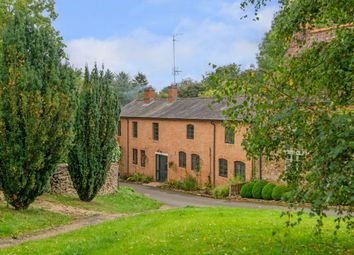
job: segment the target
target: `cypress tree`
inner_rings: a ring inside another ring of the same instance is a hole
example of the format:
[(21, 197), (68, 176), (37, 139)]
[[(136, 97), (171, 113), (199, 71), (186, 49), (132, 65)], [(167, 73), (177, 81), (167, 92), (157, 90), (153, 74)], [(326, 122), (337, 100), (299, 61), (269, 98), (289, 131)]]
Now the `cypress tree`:
[(97, 66), (90, 73), (87, 67), (85, 68), (83, 89), (80, 96), (80, 100), (75, 123), (75, 136), (73, 146), (69, 154), (68, 169), (75, 188), (81, 200), (86, 201), (91, 201), (97, 194), (105, 181), (107, 173), (110, 168), (113, 152), (116, 145), (116, 139), (117, 123), (119, 115), (119, 107), (117, 97), (112, 88), (111, 84), (113, 80), (113, 76), (111, 72), (98, 71)]
[(40, 195), (47, 189), (47, 185), (51, 176), (67, 147), (71, 134), (73, 114), (72, 113), (75, 108), (74, 96), (75, 92), (75, 73), (68, 65), (63, 64), (64, 57), (62, 41), (58, 34), (49, 23), (37, 24), (29, 13), (15, 9), (9, 17), (7, 24), (0, 32), (0, 177), (7, 202), (17, 209), (25, 209)]

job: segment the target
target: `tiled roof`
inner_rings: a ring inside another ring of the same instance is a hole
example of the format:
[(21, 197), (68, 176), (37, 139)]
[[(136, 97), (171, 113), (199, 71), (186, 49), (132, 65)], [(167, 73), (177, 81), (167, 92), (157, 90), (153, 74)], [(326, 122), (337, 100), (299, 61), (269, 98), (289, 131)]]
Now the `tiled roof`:
[(142, 100), (136, 100), (124, 106), (121, 113), (121, 117), (138, 118), (167, 119), (179, 119), (202, 120), (225, 120), (226, 118), (222, 113), (227, 108), (225, 102), (218, 103), (217, 104), (213, 98), (179, 98), (170, 104), (166, 99), (157, 99), (149, 103), (146, 103)]

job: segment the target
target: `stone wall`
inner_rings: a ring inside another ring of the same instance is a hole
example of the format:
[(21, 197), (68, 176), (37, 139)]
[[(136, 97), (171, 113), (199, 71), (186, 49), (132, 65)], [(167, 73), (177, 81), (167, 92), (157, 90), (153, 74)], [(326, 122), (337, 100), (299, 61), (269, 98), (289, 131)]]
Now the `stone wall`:
[(265, 161), (264, 159), (263, 163), (262, 172), (262, 178), (269, 181), (276, 183), (282, 183), (279, 179), (279, 178), (285, 167), (285, 162), (283, 161)]
[[(48, 192), (52, 194), (76, 194), (74, 187), (67, 169), (67, 165), (64, 164), (59, 165), (57, 170), (54, 174), (50, 182), (50, 187)], [(118, 164), (113, 162), (111, 168), (107, 175), (106, 181), (99, 193), (101, 195), (105, 195), (114, 193), (117, 189), (118, 185)]]

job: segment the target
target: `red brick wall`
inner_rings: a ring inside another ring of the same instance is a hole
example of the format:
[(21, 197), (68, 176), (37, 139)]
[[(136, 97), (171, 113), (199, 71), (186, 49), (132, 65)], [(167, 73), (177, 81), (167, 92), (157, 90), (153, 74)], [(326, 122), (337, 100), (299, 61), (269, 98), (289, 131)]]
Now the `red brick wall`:
[[(168, 180), (179, 180), (185, 178), (188, 174), (196, 177), (200, 185), (207, 183), (209, 175), (213, 183), (213, 139), (214, 127), (210, 121), (169, 120), (134, 119), (121, 118), (121, 134), (118, 138), (122, 151), (122, 156), (120, 168), (122, 174), (131, 174), (135, 172), (140, 172), (145, 175), (152, 176), (155, 180), (155, 153), (160, 152), (168, 155)], [(242, 136), (244, 129), (235, 135), (235, 144), (225, 144), (225, 129), (222, 125), (221, 121), (215, 122), (216, 130), (215, 184), (220, 185), (226, 183), (228, 179), (234, 177), (234, 161), (243, 161), (246, 165), (246, 179), (250, 180), (252, 172), (252, 165), (251, 161), (246, 159), (246, 155), (241, 146)], [(225, 158), (228, 162), (228, 178), (219, 176), (219, 158)], [(200, 157), (200, 171), (197, 173), (191, 170), (191, 154), (198, 154)], [(184, 151), (187, 155), (186, 168), (181, 168), (177, 165), (179, 160), (178, 155), (179, 151)], [(152, 123), (159, 123), (159, 141), (153, 141)], [(194, 124), (194, 140), (187, 139), (187, 124)], [(138, 138), (133, 138), (132, 124), (135, 120), (138, 124)], [(133, 148), (138, 150), (138, 164), (134, 165), (132, 161)], [(141, 155), (140, 150), (145, 150), (146, 156), (146, 166), (141, 168)], [(129, 145), (127, 138), (129, 132)]]

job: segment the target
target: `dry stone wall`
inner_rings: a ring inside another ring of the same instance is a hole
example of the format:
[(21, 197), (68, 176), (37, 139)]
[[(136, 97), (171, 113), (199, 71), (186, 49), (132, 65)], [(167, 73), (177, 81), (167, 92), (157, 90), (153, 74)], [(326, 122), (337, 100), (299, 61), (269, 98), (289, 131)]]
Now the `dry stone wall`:
[[(76, 194), (74, 187), (67, 168), (67, 164), (59, 164), (57, 171), (53, 175), (50, 181), (49, 193), (54, 194)], [(104, 185), (101, 189), (99, 193), (101, 195), (106, 195), (115, 193), (117, 191), (118, 183), (118, 171), (119, 171), (117, 163), (112, 163), (110, 171), (107, 173), (107, 177)]]

